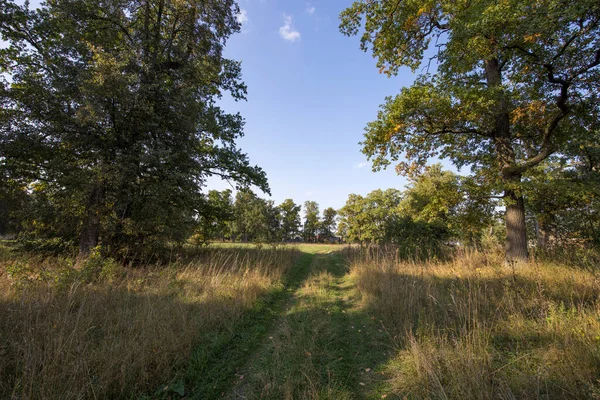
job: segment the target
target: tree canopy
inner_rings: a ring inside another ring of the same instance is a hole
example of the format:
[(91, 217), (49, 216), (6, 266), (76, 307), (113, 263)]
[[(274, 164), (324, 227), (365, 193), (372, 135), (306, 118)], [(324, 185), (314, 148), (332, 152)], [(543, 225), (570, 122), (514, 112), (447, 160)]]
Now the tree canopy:
[(382, 73), (395, 76), (402, 66), (421, 71), (413, 85), (402, 89), (399, 95), (387, 98), (376, 119), (366, 127), (363, 151), (371, 159), (375, 171), (397, 161), (397, 172), (407, 174), (417, 173), (433, 156), (449, 159), (459, 167), (470, 166), (482, 191), (501, 194), (506, 201), (507, 261), (527, 259), (527, 245), (522, 177), (550, 156), (565, 150), (571, 142), (590, 133), (592, 122), (588, 115), (598, 108), (600, 86), (600, 3), (592, 0), (569, 2), (559, 0), (525, 1), (518, 0), (469, 2), (440, 0), (422, 1), (375, 0), (356, 2), (341, 14), (341, 31), (348, 35), (357, 35), (362, 27), (361, 48), (372, 52)]
[(236, 140), (242, 136), (244, 121), (240, 115), (225, 113), (216, 102), (226, 92), (237, 100), (243, 100), (247, 89), (241, 79), (240, 63), (223, 57), (223, 48), (229, 36), (241, 29), (235, 17), (239, 11), (236, 1), (110, 0), (50, 0), (34, 11), (9, 0), (0, 0), (0, 33), (9, 46), (0, 51), (0, 169), (16, 186), (33, 193), (27, 227), (46, 237), (59, 237), (79, 243), (80, 253), (85, 255), (98, 243), (122, 253), (130, 253), (157, 244), (183, 240), (188, 237), (201, 211), (202, 188), (210, 175), (228, 177), (241, 188), (253, 184), (268, 192), (266, 174), (258, 167), (251, 165), (247, 156), (236, 147)]

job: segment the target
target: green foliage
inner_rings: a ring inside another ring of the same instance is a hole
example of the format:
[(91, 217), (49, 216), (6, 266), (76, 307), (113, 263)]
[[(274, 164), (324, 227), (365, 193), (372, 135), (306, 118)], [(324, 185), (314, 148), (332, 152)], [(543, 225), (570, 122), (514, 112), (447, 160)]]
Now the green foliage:
[(372, 52), (382, 73), (395, 76), (403, 66), (415, 71), (426, 62), (425, 53), (430, 50), (437, 65), (437, 71), (431, 75), (427, 64), (411, 87), (403, 88), (398, 96), (387, 98), (374, 121), (367, 125), (362, 151), (373, 161), (375, 171), (397, 162), (397, 172), (411, 175), (419, 173), (431, 157), (447, 158), (459, 167), (469, 165), (474, 173), (477, 192), (503, 194), (507, 211), (515, 220), (507, 225), (507, 255), (509, 259), (527, 257), (521, 177), (551, 155), (567, 151), (571, 143), (586, 137), (593, 130), (599, 105), (600, 79), (600, 4), (593, 0), (566, 3), (558, 0), (524, 0), (464, 2), (444, 0), (418, 1), (373, 0), (356, 2), (342, 13), (340, 29), (345, 35), (357, 35), (362, 27), (361, 48)]
[(47, 256), (54, 255), (72, 255), (76, 250), (73, 242), (60, 237), (54, 237), (48, 238), (38, 237), (30, 232), (28, 234), (24, 234), (20, 236), (17, 247), (22, 250)]
[(260, 198), (250, 190), (244, 190), (237, 193), (234, 208), (234, 218), (232, 230), (233, 235), (236, 239), (244, 242), (251, 241), (259, 241), (268, 237), (268, 217), (266, 212), (267, 204), (265, 200)]
[(353, 194), (349, 195), (346, 205), (339, 210), (340, 220), (338, 227), (338, 233), (344, 240), (352, 242), (359, 242), (380, 243), (386, 241), (396, 241), (390, 233), (397, 221), (398, 213), (398, 208), (401, 197), (401, 192), (394, 189), (388, 189), (384, 191), (380, 190), (373, 191), (365, 197)]
[(352, 242), (383, 243), (395, 243), (410, 248), (434, 248), (452, 240), (459, 240), (469, 244), (478, 244), (485, 227), (493, 223), (494, 203), (488, 198), (471, 198), (469, 187), (470, 181), (449, 171), (443, 171), (439, 163), (426, 168), (424, 173), (412, 179), (406, 190), (402, 192), (393, 189), (373, 191), (366, 196), (351, 194), (345, 206), (339, 211), (340, 219), (338, 233), (346, 240)]
[(193, 236), (193, 240), (196, 245), (211, 240), (223, 240), (227, 237), (231, 237), (231, 222), (234, 218), (234, 208), (231, 190), (227, 189), (221, 192), (215, 190), (211, 190), (203, 201), (200, 207), (200, 212), (197, 233)]
[(326, 240), (330, 239), (333, 235), (333, 233), (336, 229), (336, 223), (337, 211), (330, 207), (324, 210), (322, 219), (320, 225), (319, 234), (320, 240)]
[(91, 283), (101, 281), (111, 281), (122, 277), (124, 273), (123, 266), (111, 258), (107, 258), (102, 255), (102, 250), (100, 247), (96, 247), (91, 253), (83, 262), (79, 270), (79, 281), (86, 283)]
[(125, 255), (151, 253), (166, 242), (180, 242), (189, 236), (196, 223), (202, 198), (201, 189), (208, 177), (215, 174), (229, 178), (242, 188), (253, 184), (268, 191), (265, 174), (260, 168), (251, 166), (247, 157), (234, 144), (243, 133), (243, 120), (240, 115), (227, 114), (217, 104), (217, 99), (227, 92), (237, 101), (244, 98), (246, 88), (241, 79), (240, 63), (222, 57), (223, 47), (228, 37), (241, 29), (235, 17), (239, 10), (234, 1), (101, 1), (50, 1), (33, 11), (12, 1), (0, 0), (0, 32), (9, 45), (0, 52), (0, 171), (19, 187), (33, 190), (34, 213), (24, 215), (24, 225), (34, 236), (63, 238), (77, 242), (84, 253), (100, 241), (115, 254)]
[(301, 224), (301, 219), (300, 215), (301, 207), (300, 205), (296, 205), (292, 199), (285, 199), (278, 207), (281, 212), (281, 226), (282, 236), (283, 240), (292, 240), (299, 233)]
[(524, 179), (524, 189), (530, 215), (531, 229), (538, 238), (538, 247), (546, 251), (553, 247), (576, 243), (598, 245), (600, 241), (600, 160), (599, 131), (594, 131), (583, 141), (573, 141), (569, 146), (568, 151), (550, 158), (529, 172)]
[(318, 233), (320, 217), (319, 216), (319, 205), (314, 201), (306, 201), (304, 204), (304, 210), (305, 216), (303, 230), (304, 240), (307, 242), (316, 242)]

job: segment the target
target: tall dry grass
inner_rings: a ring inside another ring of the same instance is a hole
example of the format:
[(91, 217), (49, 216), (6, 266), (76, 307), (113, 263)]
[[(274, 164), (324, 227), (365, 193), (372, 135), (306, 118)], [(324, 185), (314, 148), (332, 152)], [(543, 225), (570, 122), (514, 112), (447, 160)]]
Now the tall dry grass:
[(349, 250), (346, 255), (365, 306), (377, 313), (397, 350), (386, 366), (390, 389), (401, 398), (460, 399), (569, 399), (600, 398), (600, 269), (583, 269), (550, 262), (537, 262), (512, 268), (504, 266), (501, 254), (461, 251), (446, 261), (413, 262), (400, 259), (394, 249)]
[(224, 328), (233, 323), (265, 293), (280, 284), (282, 275), (292, 266), (299, 253), (293, 249), (270, 250), (234, 249), (207, 250), (189, 261), (142, 268), (125, 268), (112, 261), (93, 256), (88, 263), (77, 269), (67, 260), (17, 257), (0, 248), (0, 398), (25, 399), (135, 398), (144, 393), (153, 392), (161, 384), (166, 384), (182, 368), (201, 334)]

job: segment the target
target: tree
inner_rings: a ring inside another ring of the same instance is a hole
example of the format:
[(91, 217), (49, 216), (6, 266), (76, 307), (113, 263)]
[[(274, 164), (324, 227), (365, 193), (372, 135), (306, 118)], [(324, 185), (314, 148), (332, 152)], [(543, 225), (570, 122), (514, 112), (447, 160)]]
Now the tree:
[(13, 181), (4, 176), (0, 175), (0, 236), (17, 233), (21, 228), (20, 223), (22, 216), (19, 211), (25, 208), (27, 201), (26, 192)]
[(462, 177), (450, 171), (444, 171), (439, 163), (426, 167), (422, 174), (412, 179), (404, 193), (399, 206), (399, 211), (402, 216), (408, 217), (418, 223), (423, 223), (429, 226), (430, 235), (435, 235), (439, 242), (446, 241), (452, 238), (461, 240), (467, 243), (474, 244), (478, 243), (484, 228), (491, 225), (495, 203), (488, 197), (472, 198), (473, 192), (470, 188), (472, 183), (470, 179)]
[(367, 125), (362, 151), (371, 159), (375, 171), (404, 156), (408, 160), (398, 163), (397, 170), (401, 173), (415, 173), (432, 155), (450, 159), (458, 166), (470, 165), (478, 180), (486, 185), (485, 190), (501, 193), (505, 203), (506, 243), (506, 260), (510, 262), (527, 260), (528, 256), (522, 178), (533, 168), (554, 153), (559, 152), (583, 131), (580, 127), (587, 124), (586, 112), (598, 104), (600, 88), (600, 4), (593, 0), (566, 2), (557, 0), (527, 1), (522, 0), (465, 2), (442, 0), (421, 1), (375, 0), (356, 2), (342, 13), (340, 30), (346, 35), (357, 35), (364, 16), (365, 20), (361, 44), (363, 51), (371, 48), (381, 72), (394, 76), (404, 65), (416, 71), (423, 62), (427, 49), (433, 51), (438, 70), (435, 74), (421, 73), (411, 87), (403, 89), (397, 97), (387, 98), (375, 121)]
[(584, 141), (572, 141), (566, 150), (549, 158), (532, 170), (525, 180), (524, 186), (525, 199), (533, 225), (533, 231), (537, 239), (537, 247), (546, 250), (560, 244), (575, 240), (595, 244), (600, 243), (600, 130), (590, 132)]
[[(216, 102), (227, 91), (236, 100), (244, 99), (246, 89), (240, 78), (240, 63), (222, 57), (227, 37), (241, 29), (235, 17), (239, 10), (234, 0), (185, 1), (163, 0), (49, 0), (34, 12), (9, 0), (0, 0), (0, 32), (9, 45), (0, 52), (0, 169), (21, 187), (35, 186), (46, 195), (38, 200), (47, 199), (55, 223), (60, 224), (66, 208), (73, 222), (70, 231), (79, 237), (79, 252), (83, 257), (98, 243), (124, 254), (186, 239), (194, 228), (207, 176), (217, 175), (229, 178), (242, 187), (253, 184), (268, 191), (265, 174), (260, 168), (251, 166), (246, 155), (237, 148), (235, 142), (243, 133), (243, 121), (240, 115), (231, 115), (220, 109)], [(48, 234), (62, 236), (60, 231)]]
[(203, 203), (199, 208), (201, 211), (199, 216), (198, 231), (204, 241), (218, 239), (223, 241), (227, 237), (231, 237), (230, 224), (234, 217), (234, 213), (232, 192), (229, 188), (221, 192), (216, 190), (210, 190)]
[(264, 210), (266, 218), (266, 229), (262, 237), (261, 237), (264, 242), (271, 243), (275, 243), (283, 241), (282, 220), (282, 213), (279, 207), (275, 206), (274, 202), (271, 200), (264, 202), (265, 207)]
[(233, 237), (234, 241), (240, 238), (242, 242), (263, 240), (268, 236), (267, 232), (268, 228), (268, 222), (266, 210), (266, 201), (258, 197), (249, 189), (238, 191), (234, 205), (234, 221), (232, 229)]
[(294, 203), (292, 199), (286, 199), (278, 206), (281, 213), (281, 226), (282, 236), (283, 240), (288, 241), (293, 239), (299, 232), (301, 224), (301, 218), (300, 216), (301, 206)]
[(331, 239), (336, 228), (336, 223), (337, 211), (331, 207), (324, 209), (322, 220), (320, 224), (320, 232), (319, 236), (323, 239), (327, 240)]
[(340, 220), (338, 231), (345, 239), (352, 242), (385, 243), (397, 243), (402, 239), (395, 234), (395, 227), (398, 221), (399, 215), (399, 206), (402, 196), (399, 190), (392, 189), (384, 190), (376, 190), (371, 192), (365, 197), (354, 194), (350, 194), (346, 203), (339, 211)]
[(317, 239), (317, 235), (319, 224), (319, 208), (318, 204), (314, 201), (306, 201), (304, 204), (305, 219), (303, 232), (304, 236), (304, 240), (307, 242), (315, 242)]

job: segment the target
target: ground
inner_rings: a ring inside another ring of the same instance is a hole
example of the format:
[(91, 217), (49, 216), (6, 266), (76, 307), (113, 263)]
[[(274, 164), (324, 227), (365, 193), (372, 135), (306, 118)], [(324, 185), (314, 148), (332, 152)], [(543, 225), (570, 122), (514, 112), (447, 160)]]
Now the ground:
[[(339, 252), (343, 246), (315, 244), (296, 244), (304, 254), (287, 277), (283, 294), (269, 300), (269, 318), (257, 315), (248, 317), (249, 325), (260, 326), (260, 334), (239, 336), (223, 347), (223, 354), (213, 354), (217, 365), (206, 364), (208, 368), (203, 369), (201, 382), (196, 382), (195, 398), (218, 397), (233, 399), (276, 399), (317, 398), (326, 399), (385, 398), (381, 391), (385, 383), (383, 373), (378, 367), (382, 361), (388, 359), (391, 351), (387, 334), (378, 320), (364, 312), (358, 304), (360, 295)], [(228, 360), (227, 365), (220, 366), (219, 360)], [(244, 355), (231, 357), (231, 353), (239, 353)]]

